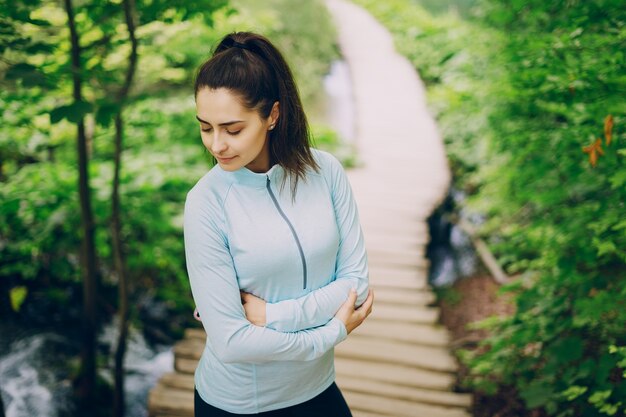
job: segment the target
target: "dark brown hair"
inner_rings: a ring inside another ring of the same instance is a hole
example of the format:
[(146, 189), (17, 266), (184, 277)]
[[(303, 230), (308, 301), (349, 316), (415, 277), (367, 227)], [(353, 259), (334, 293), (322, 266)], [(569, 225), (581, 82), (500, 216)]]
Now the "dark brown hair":
[(291, 70), (279, 50), (266, 38), (261, 35), (249, 32), (235, 32), (227, 35), (221, 40), (210, 58), (200, 66), (196, 75), (194, 91), (195, 98), (200, 89), (207, 87), (211, 89), (226, 88), (239, 95), (246, 107), (256, 110), (263, 119), (269, 117), (274, 102), (279, 101), (280, 112), (275, 128), (269, 132), (270, 166), (276, 163), (280, 164), (292, 179), (292, 191), (294, 198), (298, 179), (305, 179), (306, 169), (310, 167), (318, 172), (319, 167), (312, 155), (310, 148), (310, 133), (307, 120)]

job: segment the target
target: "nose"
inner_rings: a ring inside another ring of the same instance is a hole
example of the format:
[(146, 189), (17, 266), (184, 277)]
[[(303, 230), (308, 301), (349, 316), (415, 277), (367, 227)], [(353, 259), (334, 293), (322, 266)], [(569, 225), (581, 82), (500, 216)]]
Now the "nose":
[(218, 155), (222, 154), (228, 147), (225, 141), (221, 137), (221, 136), (218, 132), (214, 132), (211, 145), (210, 145), (212, 153)]

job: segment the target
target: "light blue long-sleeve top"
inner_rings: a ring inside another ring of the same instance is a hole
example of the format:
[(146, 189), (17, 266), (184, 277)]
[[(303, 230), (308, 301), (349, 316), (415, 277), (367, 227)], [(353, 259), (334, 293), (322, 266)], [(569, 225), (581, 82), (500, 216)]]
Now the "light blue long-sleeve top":
[[(245, 167), (233, 172), (225, 171), (217, 165), (201, 178), (187, 195), (184, 214), (184, 237), (187, 268), (193, 297), (207, 335), (207, 341), (194, 376), (195, 385), (202, 399), (212, 405), (232, 413), (249, 414), (283, 408), (309, 400), (325, 390), (335, 380), (333, 347), (347, 337), (346, 327), (334, 315), (347, 298), (350, 288), (357, 289), (357, 306), (365, 300), (368, 290), (367, 256), (356, 204), (344, 170), (336, 158), (327, 152), (311, 149), (321, 169), (319, 174), (309, 168), (304, 181), (299, 181), (296, 196), (292, 199), (290, 178), (280, 187), (286, 172), (278, 163), (265, 173), (254, 173)], [(246, 318), (240, 297), (240, 289), (267, 300), (265, 327), (253, 326)]]

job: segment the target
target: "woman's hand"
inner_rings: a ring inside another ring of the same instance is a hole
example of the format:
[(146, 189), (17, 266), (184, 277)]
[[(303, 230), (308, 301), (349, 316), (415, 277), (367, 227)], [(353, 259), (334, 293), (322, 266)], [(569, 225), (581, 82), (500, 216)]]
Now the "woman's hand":
[(266, 326), (266, 302), (262, 299), (244, 291), (240, 291), (241, 296), (241, 300), (244, 308), (247, 320), (251, 323), (258, 326)]
[(355, 309), (355, 305), (357, 298), (357, 294), (355, 289), (351, 289), (347, 300), (340, 308), (335, 315), (335, 316), (344, 323), (348, 334), (360, 325), (371, 312), (374, 298), (373, 290), (368, 290), (368, 296), (364, 303), (359, 308)]

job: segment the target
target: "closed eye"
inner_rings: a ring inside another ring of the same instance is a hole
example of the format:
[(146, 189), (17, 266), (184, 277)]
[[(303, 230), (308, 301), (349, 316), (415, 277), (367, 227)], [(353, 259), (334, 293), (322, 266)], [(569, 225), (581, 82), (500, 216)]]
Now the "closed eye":
[[(230, 135), (234, 136), (240, 133), (242, 129), (241, 129), (237, 131), (232, 131), (226, 130), (226, 132)], [(202, 132), (210, 132), (214, 129), (210, 128), (206, 128), (208, 129), (201, 129)]]

